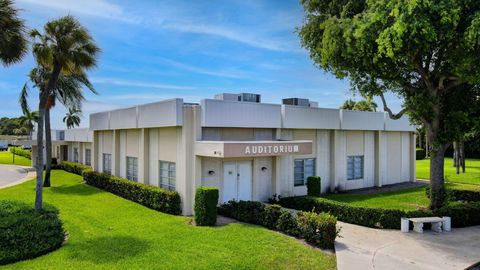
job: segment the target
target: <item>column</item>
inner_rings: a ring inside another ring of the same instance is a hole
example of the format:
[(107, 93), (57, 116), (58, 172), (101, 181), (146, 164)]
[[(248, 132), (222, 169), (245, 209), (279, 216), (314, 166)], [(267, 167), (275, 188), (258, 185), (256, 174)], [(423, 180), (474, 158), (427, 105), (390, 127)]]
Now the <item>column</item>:
[(138, 180), (140, 183), (149, 184), (149, 140), (148, 133), (149, 133), (148, 129), (142, 128), (140, 131), (139, 137), (140, 143), (139, 142), (140, 148), (138, 160)]

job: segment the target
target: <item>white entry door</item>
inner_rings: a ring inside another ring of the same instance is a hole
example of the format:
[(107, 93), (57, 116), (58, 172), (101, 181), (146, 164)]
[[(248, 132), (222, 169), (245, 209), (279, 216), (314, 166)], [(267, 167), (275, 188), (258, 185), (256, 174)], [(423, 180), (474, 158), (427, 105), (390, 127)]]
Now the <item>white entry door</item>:
[(224, 174), (223, 197), (224, 202), (231, 200), (252, 200), (252, 166), (251, 161), (234, 161), (232, 162), (224, 162)]

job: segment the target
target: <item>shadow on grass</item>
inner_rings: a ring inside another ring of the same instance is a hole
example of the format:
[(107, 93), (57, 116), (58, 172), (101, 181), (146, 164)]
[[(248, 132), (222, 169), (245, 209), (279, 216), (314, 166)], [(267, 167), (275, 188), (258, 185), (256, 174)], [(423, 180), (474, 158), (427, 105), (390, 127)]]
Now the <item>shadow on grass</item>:
[(87, 261), (97, 264), (112, 263), (125, 259), (137, 256), (143, 254), (148, 250), (150, 246), (149, 242), (132, 236), (106, 236), (84, 241), (80, 243), (70, 244), (71, 248), (69, 249), (70, 253), (69, 258), (74, 260)]
[(55, 186), (48, 188), (51, 192), (60, 194), (73, 195), (77, 195), (86, 196), (93, 195), (99, 193), (103, 192), (102, 191), (94, 188), (90, 188), (84, 185), (64, 185), (62, 186)]

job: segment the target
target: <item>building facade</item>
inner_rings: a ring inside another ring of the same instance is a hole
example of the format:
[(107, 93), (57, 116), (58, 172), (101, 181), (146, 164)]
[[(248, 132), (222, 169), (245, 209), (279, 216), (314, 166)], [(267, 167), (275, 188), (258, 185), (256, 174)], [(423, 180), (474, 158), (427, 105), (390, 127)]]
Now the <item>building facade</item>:
[[(182, 199), (183, 214), (192, 215), (195, 189), (200, 185), (215, 186), (220, 189), (220, 203), (233, 199), (265, 201), (274, 194), (285, 196), (306, 195), (306, 180), (308, 176), (321, 176), (322, 192), (333, 190), (348, 190), (406, 182), (415, 180), (415, 129), (405, 117), (398, 120), (391, 120), (384, 112), (364, 112), (319, 108), (314, 103), (304, 99), (289, 99), (280, 104), (260, 103), (260, 95), (246, 94), (221, 94), (212, 99), (202, 100), (200, 104), (184, 103), (183, 99), (173, 99), (90, 115), (90, 131), (66, 130), (65, 139), (68, 149), (68, 160), (87, 163), (87, 156), (94, 170), (108, 173), (146, 184), (178, 191)], [(92, 135), (86, 137), (80, 133)]]

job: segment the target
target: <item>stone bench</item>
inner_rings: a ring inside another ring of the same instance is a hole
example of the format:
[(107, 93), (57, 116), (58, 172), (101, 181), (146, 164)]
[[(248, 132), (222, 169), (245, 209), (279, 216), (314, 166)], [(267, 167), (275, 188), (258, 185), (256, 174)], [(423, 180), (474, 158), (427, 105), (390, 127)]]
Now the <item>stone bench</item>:
[(419, 217), (417, 218), (401, 218), (401, 231), (405, 233), (409, 232), (409, 222), (411, 221), (412, 222), (414, 226), (413, 231), (417, 232), (418, 233), (423, 233), (423, 227), (424, 223), (431, 223), (431, 230), (437, 232), (442, 232), (442, 226), (444, 231), (450, 231), (451, 229), (451, 218), (449, 217)]

